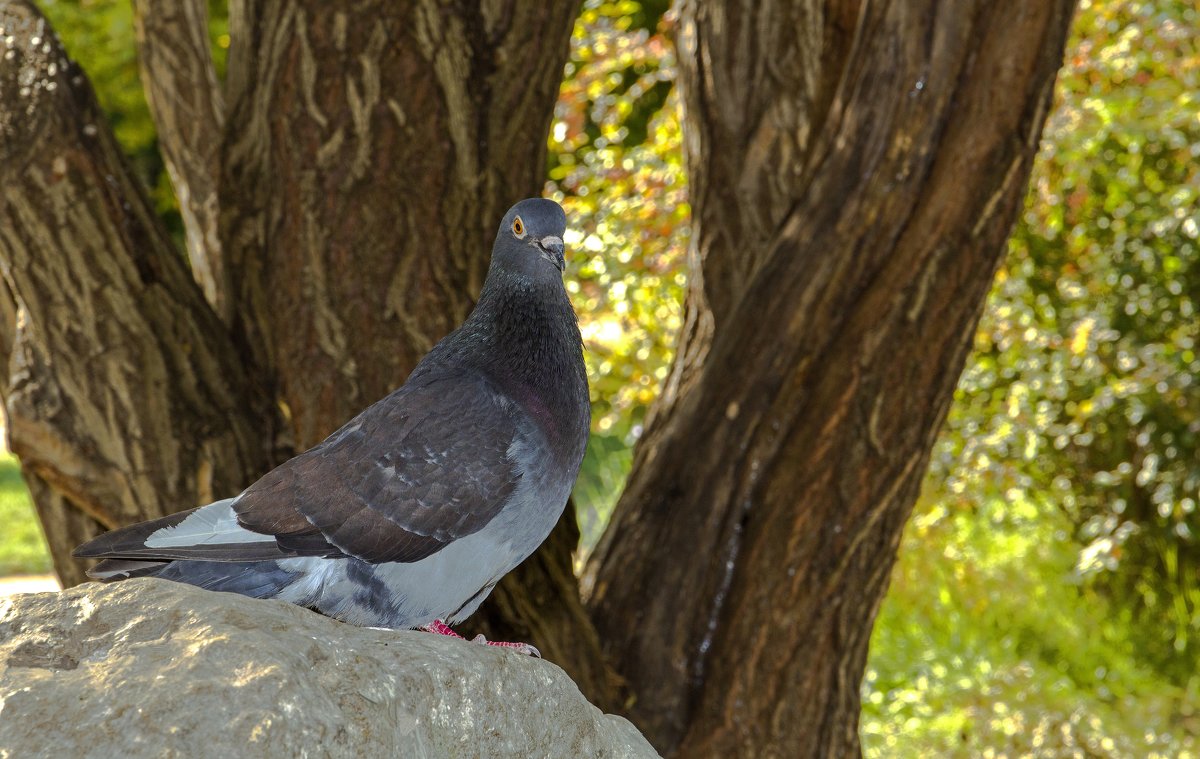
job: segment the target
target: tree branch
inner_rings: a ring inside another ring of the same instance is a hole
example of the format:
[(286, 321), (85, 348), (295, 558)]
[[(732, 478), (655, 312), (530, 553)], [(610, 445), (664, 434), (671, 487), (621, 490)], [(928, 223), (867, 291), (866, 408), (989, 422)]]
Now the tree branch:
[(185, 228), (187, 249), (194, 276), (212, 306), (227, 324), (232, 318), (228, 276), (219, 235), (219, 209), (217, 191), (220, 168), (220, 147), (224, 124), (224, 105), (208, 41), (207, 0), (134, 0), (134, 15), (138, 41), (139, 63), (148, 102), (157, 130), (159, 143), (179, 201)]

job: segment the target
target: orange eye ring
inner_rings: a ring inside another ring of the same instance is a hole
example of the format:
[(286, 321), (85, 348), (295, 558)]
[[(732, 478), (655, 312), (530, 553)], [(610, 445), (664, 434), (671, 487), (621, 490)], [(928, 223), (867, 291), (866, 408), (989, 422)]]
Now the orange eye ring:
[(522, 219), (518, 215), (514, 220), (512, 224), (512, 232), (519, 238), (524, 237), (525, 233), (525, 227)]

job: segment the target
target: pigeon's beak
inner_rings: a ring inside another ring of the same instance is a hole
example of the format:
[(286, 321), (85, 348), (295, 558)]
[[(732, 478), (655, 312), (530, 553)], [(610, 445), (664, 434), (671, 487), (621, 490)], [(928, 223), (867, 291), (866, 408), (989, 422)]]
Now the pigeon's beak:
[(565, 269), (564, 246), (563, 240), (559, 237), (555, 236), (547, 236), (537, 241), (537, 246), (542, 252), (543, 257), (554, 265), (561, 273)]

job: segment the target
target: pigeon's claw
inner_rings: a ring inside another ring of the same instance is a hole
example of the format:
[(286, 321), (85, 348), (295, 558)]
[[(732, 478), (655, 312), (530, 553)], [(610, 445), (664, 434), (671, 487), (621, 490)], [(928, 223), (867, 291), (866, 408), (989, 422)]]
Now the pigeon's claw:
[(471, 642), (490, 646), (508, 648), (522, 654), (538, 658), (542, 658), (539, 650), (530, 644), (519, 642), (488, 641), (481, 633), (471, 640)]
[[(515, 642), (489, 641), (480, 633), (471, 642), (484, 645), (512, 649), (519, 653), (540, 658), (540, 651), (535, 647), (527, 643)], [(439, 619), (435, 619), (433, 622), (420, 628), (424, 631), (435, 634), (461, 639), (464, 638)]]

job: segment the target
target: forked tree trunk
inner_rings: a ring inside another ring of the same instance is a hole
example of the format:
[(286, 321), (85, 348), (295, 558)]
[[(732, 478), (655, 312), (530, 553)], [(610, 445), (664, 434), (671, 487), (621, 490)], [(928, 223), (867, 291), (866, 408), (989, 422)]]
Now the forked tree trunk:
[(695, 226), (685, 332), (671, 382), (637, 451), (631, 479), (590, 568), (591, 612), (606, 648), (637, 696), (631, 716), (660, 750), (682, 756), (848, 756), (858, 754), (859, 691), (871, 628), (938, 428), (945, 415), (987, 291), (1021, 201), (1061, 57), (1073, 4), (1070, 0), (856, 3), (722, 1), (681, 3), (678, 42)]
[[(142, 70), (163, 150), (181, 198), (196, 283), (161, 229), (117, 148), (80, 69), (69, 62), (45, 21), (28, 2), (0, 2), (4, 34), (13, 36), (15, 54), (0, 61), (0, 128), (4, 129), (0, 253), (14, 300), (8, 403), (12, 447), (20, 455), (64, 583), (84, 579), (68, 550), (98, 531), (233, 494), (294, 449), (307, 448), (399, 384), (426, 351), (465, 317), (480, 289), (498, 221), (510, 203), (541, 192), (548, 129), (577, 8), (571, 3), (547, 5), (531, 0), (498, 3), (362, 2), (354, 5), (250, 0), (230, 6), (231, 47), (225, 98), (217, 87), (204, 31), (205, 3), (190, 0), (136, 3)], [(612, 701), (612, 682), (581, 604), (569, 559), (577, 537), (569, 519), (553, 534), (545, 552), (498, 588), (483, 620), (496, 635), (532, 629), (524, 618), (538, 612), (534, 640), (600, 702)]]

